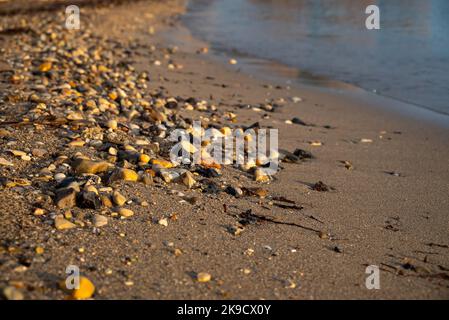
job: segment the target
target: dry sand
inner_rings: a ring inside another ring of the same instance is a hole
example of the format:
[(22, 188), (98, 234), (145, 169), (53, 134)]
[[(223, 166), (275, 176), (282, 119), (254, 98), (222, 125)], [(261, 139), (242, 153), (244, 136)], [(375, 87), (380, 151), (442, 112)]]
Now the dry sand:
[[(170, 71), (164, 56), (167, 34), (180, 31), (179, 22), (171, 15), (183, 13), (182, 1), (169, 1), (164, 4), (144, 2), (109, 8), (87, 9), (81, 13), (95, 22), (94, 32), (111, 37), (132, 48), (130, 58), (137, 69), (149, 72), (151, 89), (164, 88), (165, 95), (204, 98), (224, 110), (237, 113), (237, 124), (249, 125), (257, 121), (264, 127), (279, 128), (280, 148), (292, 151), (299, 148), (311, 151), (315, 158), (298, 164), (282, 163), (283, 168), (266, 187), (271, 196), (282, 196), (304, 206), (303, 210), (283, 209), (270, 204), (268, 199), (249, 197), (237, 199), (225, 193), (205, 195), (177, 184), (169, 187), (198, 197), (197, 204), (182, 203), (164, 187), (144, 185), (140, 183), (121, 183), (121, 191), (128, 199), (139, 199), (131, 207), (136, 214), (131, 219), (111, 221), (97, 236), (90, 226), (64, 231), (60, 231), (32, 215), (32, 192), (14, 188), (0, 190), (0, 288), (15, 284), (27, 299), (61, 299), (66, 295), (57, 287), (68, 264), (75, 264), (96, 286), (95, 299), (410, 299), (449, 299), (449, 165), (449, 128), (426, 119), (409, 117), (387, 110), (388, 100), (338, 91), (315, 89), (303, 86), (286, 87), (239, 72), (239, 66), (222, 65), (204, 54), (196, 54), (194, 42), (187, 38), (191, 48), (181, 48), (169, 58), (184, 68)], [(261, 222), (248, 226), (238, 237), (229, 233), (227, 227), (236, 223), (239, 214), (249, 209), (257, 214), (274, 218), (281, 223)], [(18, 146), (32, 147), (35, 141), (44, 141), (49, 149), (57, 148), (59, 141), (50, 131), (41, 133), (17, 128)], [(253, 105), (284, 98), (288, 102), (264, 120), (264, 112), (235, 107), (238, 103)], [(222, 181), (247, 187), (261, 187), (251, 177), (236, 169), (227, 168)], [(380, 290), (367, 290), (365, 286), (367, 265), (380, 266)], [(170, 220), (167, 227), (153, 223), (153, 218), (176, 213), (177, 220)], [(198, 283), (191, 275), (197, 272), (209, 272), (213, 279), (207, 283)], [(310, 186), (320, 180), (335, 189), (328, 192), (313, 191)], [(313, 126), (303, 126), (284, 122), (296, 116)], [(147, 33), (150, 26), (163, 33), (164, 37)], [(354, 168), (350, 171), (339, 161), (350, 161)], [(44, 246), (44, 254), (37, 255), (35, 246)], [(319, 140), (324, 145), (313, 147), (308, 142)], [(2, 105), (1, 114), (14, 114)], [(156, 51), (150, 55), (148, 45), (156, 45)], [(301, 97), (303, 102), (291, 102), (291, 97)], [(148, 201), (149, 207), (138, 206), (139, 201)], [(178, 256), (173, 254), (175, 247), (183, 252)], [(162, 62), (161, 66), (153, 65), (155, 58)], [(1, 149), (8, 149), (3, 138)], [(4, 36), (2, 41), (11, 41), (10, 36)]]

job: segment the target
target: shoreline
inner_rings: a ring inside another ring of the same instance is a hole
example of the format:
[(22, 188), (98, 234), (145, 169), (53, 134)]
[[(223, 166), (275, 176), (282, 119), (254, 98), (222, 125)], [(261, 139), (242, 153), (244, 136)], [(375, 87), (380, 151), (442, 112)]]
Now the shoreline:
[(380, 105), (382, 111), (386, 111), (392, 114), (400, 114), (408, 118), (418, 119), (422, 117), (431, 124), (449, 128), (449, 114), (423, 105), (415, 104), (386, 95), (370, 91), (355, 84), (345, 82), (305, 72), (298, 68), (293, 67), (274, 60), (270, 60), (236, 52), (232, 54), (231, 50), (221, 52), (200, 39), (194, 36), (184, 22), (180, 21), (176, 29), (172, 28), (168, 30), (166, 36), (162, 35), (164, 41), (173, 45), (188, 46), (187, 52), (194, 53), (188, 42), (196, 43), (198, 48), (201, 45), (209, 47), (211, 53), (205, 57), (212, 61), (220, 63), (226, 66), (229, 60), (235, 58), (239, 61), (238, 68), (244, 73), (264, 80), (270, 82), (307, 89), (313, 91), (319, 91), (346, 95), (348, 100), (353, 100), (357, 99), (363, 101), (372, 101), (373, 106)]
[[(269, 184), (256, 183), (251, 174), (230, 166), (224, 167), (221, 177), (198, 180), (199, 188), (190, 189), (179, 183), (167, 183), (156, 179), (152, 185), (122, 181), (112, 186), (132, 202), (125, 205), (135, 213), (132, 217), (122, 218), (113, 215), (114, 210), (104, 207), (99, 210), (72, 208), (72, 217), (64, 216), (77, 226), (69, 230), (56, 230), (52, 213), (65, 214), (52, 201), (56, 183), (52, 180), (45, 184), (33, 180), (61, 154), (71, 157), (78, 151), (98, 160), (108, 154), (91, 144), (73, 148), (64, 145), (75, 133), (82, 135), (82, 127), (57, 128), (40, 131), (25, 127), (7, 128), (15, 134), (2, 136), (1, 149), (31, 150), (40, 141), (49, 152), (26, 163), (4, 151), (0, 156), (13, 164), (13, 169), (0, 165), (1, 177), (31, 179), (32, 186), (3, 187), (0, 191), (0, 255), (0, 289), (13, 285), (27, 299), (62, 299), (67, 295), (58, 286), (68, 264), (79, 265), (82, 273), (96, 285), (94, 299), (449, 299), (449, 253), (447, 240), (449, 200), (447, 194), (449, 148), (447, 144), (448, 130), (443, 126), (435, 126), (373, 107), (368, 104), (382, 105), (383, 101), (352, 100), (338, 92), (314, 91), (306, 86), (280, 85), (238, 71), (239, 66), (222, 65), (195, 51), (200, 48), (181, 33), (181, 39), (191, 46), (174, 48), (161, 33), (178, 28), (176, 16), (184, 12), (183, 1), (160, 3), (152, 1), (107, 8), (87, 9), (85, 13), (93, 36), (85, 39), (87, 45), (103, 48), (118, 61), (130, 63), (136, 72), (149, 74), (147, 87), (136, 86), (145, 99), (196, 98), (216, 107), (205, 111), (180, 108), (179, 114), (186, 119), (199, 119), (217, 126), (246, 127), (256, 122), (262, 127), (274, 127), (280, 131), (279, 147), (292, 152), (298, 148), (311, 152), (314, 159), (281, 164), (282, 169)], [(157, 139), (147, 132), (136, 134), (146, 123), (139, 117), (130, 119), (125, 109), (117, 114), (120, 126), (115, 130), (135, 148), (142, 148), (134, 142), (144, 137)], [(381, 271), (381, 290), (369, 290), (365, 287), (366, 269), (370, 265), (378, 265)], [(3, 121), (9, 121), (30, 106), (9, 101), (0, 103)], [(244, 220), (242, 213), (248, 211), (273, 220), (259, 220), (245, 225), (241, 234), (233, 234), (229, 229)], [(248, 195), (237, 197), (225, 191), (228, 186), (264, 190), (265, 196)], [(93, 217), (100, 214), (108, 218), (108, 224), (95, 229)], [(32, 214), (39, 197), (46, 213), (40, 217)], [(320, 180), (332, 188), (326, 192), (315, 191), (312, 186)], [(24, 92), (30, 88), (2, 82), (6, 92), (19, 88)], [(201, 284), (195, 276), (200, 272), (211, 274), (211, 280)], [(203, 192), (210, 180), (214, 180), (218, 193)], [(91, 115), (99, 124), (108, 116), (101, 113)], [(306, 126), (285, 122), (296, 117), (306, 122)], [(55, 112), (64, 111), (64, 104), (54, 104)], [(15, 51), (20, 57), (22, 52), (13, 46), (11, 38), (5, 38)], [(73, 34), (67, 34), (68, 42), (77, 41)], [(266, 109), (268, 104), (278, 106), (274, 111)], [(236, 114), (236, 121), (230, 121), (230, 113)], [(138, 163), (126, 164), (137, 170)], [(58, 26), (56, 17), (49, 26)], [(300, 97), (302, 101), (294, 103), (293, 97)], [(114, 144), (117, 149), (123, 150), (124, 145)], [(290, 203), (274, 200), (286, 198)], [(320, 146), (310, 144), (321, 141)]]
[[(327, 86), (326, 82), (333, 82), (336, 86), (340, 86), (339, 81), (355, 87), (362, 88), (368, 92), (377, 94), (443, 114), (448, 115), (443, 91), (440, 96), (437, 88), (442, 88), (438, 83), (444, 83), (443, 78), (432, 86), (427, 86), (427, 81), (420, 76), (415, 77), (402, 67), (397, 56), (393, 53), (390, 60), (382, 58), (374, 59), (378, 64), (379, 73), (373, 69), (375, 65), (368, 60), (360, 60), (360, 56), (357, 52), (364, 52), (363, 47), (353, 52), (355, 60), (341, 58), (351, 54), (339, 49), (342, 44), (336, 40), (336, 48), (333, 57), (328, 54), (320, 54), (328, 42), (313, 38), (308, 39), (304, 34), (315, 34), (317, 38), (327, 35), (318, 24), (315, 29), (308, 30), (309, 26), (305, 21), (311, 23), (319, 21), (320, 16), (310, 12), (312, 6), (306, 5), (302, 8), (298, 5), (292, 4), (285, 4), (279, 5), (279, 11), (264, 23), (255, 16), (252, 24), (246, 15), (240, 15), (237, 8), (249, 8), (260, 15), (269, 15), (269, 12), (263, 13), (270, 5), (260, 6), (242, 1), (237, 1), (235, 5), (236, 13), (233, 19), (231, 12), (231, 7), (223, 1), (218, 0), (210, 4), (199, 1), (188, 1), (188, 13), (182, 19), (186, 26), (190, 28), (193, 35), (202, 39), (207, 39), (221, 55), (237, 56), (249, 61), (256, 60), (257, 64), (266, 57), (273, 65), (281, 65), (283, 69), (289, 66), (300, 76), (299, 83)], [(281, 14), (287, 20), (300, 19), (296, 22), (304, 29), (297, 32), (300, 36), (296, 37), (296, 32), (288, 31), (292, 29), (280, 19), (276, 24), (276, 20)], [(394, 61), (399, 74), (386, 72), (382, 66), (388, 65), (388, 61)], [(390, 39), (384, 39), (387, 43), (391, 42), (392, 36), (387, 29), (398, 28), (398, 25), (388, 25), (382, 34)], [(427, 69), (423, 65), (424, 59), (414, 61), (416, 69)], [(329, 14), (338, 15), (338, 9), (333, 5), (328, 5)], [(367, 33), (367, 45), (376, 38), (375, 33)], [(254, 25), (271, 36), (265, 40), (261, 33), (254, 29)], [(428, 82), (434, 82), (440, 72), (436, 71), (432, 77), (429, 73)], [(352, 22), (351, 27), (358, 36), (363, 36), (357, 29), (357, 23)], [(269, 40), (278, 37), (269, 30), (281, 30), (286, 29), (278, 35), (279, 40)], [(383, 56), (381, 48), (375, 46), (376, 56)], [(365, 64), (370, 66), (372, 75), (366, 74)], [(307, 46), (307, 43), (315, 43), (316, 52)], [(349, 41), (348, 45), (355, 46), (364, 44)], [(301, 53), (301, 57), (294, 58), (294, 52)], [(339, 38), (336, 34), (329, 31), (329, 36)], [(196, 24), (195, 19), (204, 20), (202, 24)], [(299, 12), (309, 12), (310, 17), (305, 16)], [(265, 76), (263, 70), (258, 72), (258, 76)], [(324, 29), (331, 27), (323, 21)], [(336, 21), (335, 28), (343, 27)], [(348, 37), (347, 33), (343, 32), (341, 38)], [(244, 30), (252, 30), (253, 36)], [(385, 52), (390, 49), (386, 43)], [(410, 52), (410, 60), (415, 56)], [(429, 69), (434, 64), (428, 63)], [(416, 84), (416, 91), (411, 89)], [(285, 12), (291, 7), (290, 13)], [(429, 94), (435, 89), (434, 95)], [(294, 76), (293, 81), (299, 81)], [(229, 25), (226, 20), (232, 21)], [(351, 15), (357, 15), (356, 11)], [(353, 17), (347, 17), (349, 21)], [(414, 85), (413, 79), (417, 81)], [(270, 9), (275, 10), (276, 6)]]

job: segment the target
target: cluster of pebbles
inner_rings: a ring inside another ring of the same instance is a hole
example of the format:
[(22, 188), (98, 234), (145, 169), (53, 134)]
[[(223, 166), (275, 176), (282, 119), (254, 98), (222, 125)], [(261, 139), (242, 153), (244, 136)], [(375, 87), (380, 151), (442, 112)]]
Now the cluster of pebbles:
[[(126, 198), (120, 188), (120, 181), (149, 185), (156, 184), (168, 188), (175, 182), (200, 193), (213, 193), (226, 192), (236, 197), (249, 193), (266, 196), (264, 189), (243, 189), (237, 186), (222, 187), (218, 181), (222, 174), (223, 166), (215, 161), (206, 150), (209, 141), (203, 139), (199, 151), (187, 140), (181, 144), (183, 151), (189, 153), (201, 152), (200, 163), (180, 164), (172, 162), (169, 155), (173, 144), (168, 138), (173, 130), (183, 129), (191, 139), (204, 135), (205, 129), (214, 129), (218, 137), (231, 136), (235, 130), (258, 129), (257, 123), (247, 128), (235, 128), (235, 114), (224, 113), (207, 101), (190, 97), (166, 96), (162, 90), (151, 90), (151, 75), (144, 72), (137, 72), (130, 62), (131, 49), (111, 38), (94, 34), (88, 20), (83, 19), (83, 28), (72, 32), (65, 29), (62, 14), (32, 16), (22, 21), (5, 19), (0, 27), (0, 33), (6, 37), (11, 45), (0, 48), (1, 69), (0, 120), (0, 137), (2, 146), (0, 156), (0, 185), (2, 190), (18, 187), (40, 189), (42, 194), (34, 205), (33, 215), (52, 220), (55, 229), (62, 230), (86, 226), (86, 222), (70, 213), (72, 208), (97, 210), (89, 222), (98, 230), (112, 220), (130, 219), (135, 213), (126, 207), (132, 200)], [(280, 151), (274, 155), (275, 159), (254, 162), (239, 166), (243, 173), (252, 175), (256, 182), (269, 183), (272, 178), (263, 170), (269, 160), (297, 162), (312, 155), (298, 149), (295, 153)], [(32, 131), (48, 138), (48, 142), (21, 141), (21, 135)], [(201, 114), (203, 128), (198, 132), (194, 130), (193, 119), (188, 113)], [(279, 105), (272, 103), (254, 107), (273, 113)], [(227, 119), (230, 125), (222, 126), (222, 119)], [(166, 218), (157, 222), (166, 226)], [(234, 166), (235, 157), (228, 164)], [(209, 277), (202, 275), (201, 281)]]

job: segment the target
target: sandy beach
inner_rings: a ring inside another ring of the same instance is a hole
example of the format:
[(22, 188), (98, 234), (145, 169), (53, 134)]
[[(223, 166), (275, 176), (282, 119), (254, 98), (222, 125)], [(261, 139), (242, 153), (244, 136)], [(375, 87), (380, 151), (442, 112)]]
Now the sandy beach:
[[(66, 267), (74, 264), (95, 287), (92, 299), (449, 299), (449, 125), (426, 111), (405, 113), (399, 102), (356, 90), (321, 88), (281, 83), (246, 72), (236, 56), (236, 64), (222, 63), (205, 49), (209, 45), (191, 37), (178, 18), (186, 11), (183, 0), (126, 2), (118, 5), (81, 6), (81, 30), (65, 30), (64, 6), (27, 11), (25, 5), (7, 16), (8, 3), (0, 3), (0, 259), (0, 297), (10, 299), (66, 299), (70, 294), (59, 286), (67, 278)], [(182, 182), (167, 182), (154, 159), (167, 160), (167, 137), (162, 134), (182, 123), (188, 126), (194, 119), (212, 127), (247, 128), (257, 123), (262, 128), (278, 128), (280, 149), (289, 152), (280, 164), (281, 170), (264, 183), (255, 181), (253, 173), (225, 164), (217, 177), (207, 165), (193, 170), (194, 188)], [(372, 264), (380, 268), (380, 290), (366, 289), (366, 268)], [(87, 159), (108, 162), (107, 169), (87, 175), (78, 164)], [(57, 203), (64, 192), (77, 197), (67, 208)], [(123, 169), (130, 170), (140, 177), (127, 179)], [(116, 199), (115, 191), (124, 197), (124, 203)]]

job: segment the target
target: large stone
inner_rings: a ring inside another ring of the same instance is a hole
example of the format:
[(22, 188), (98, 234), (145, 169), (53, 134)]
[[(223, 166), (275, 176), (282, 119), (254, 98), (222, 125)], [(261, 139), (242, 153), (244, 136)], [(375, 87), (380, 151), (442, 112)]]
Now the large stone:
[(137, 173), (134, 170), (130, 169), (123, 168), (119, 168), (119, 169), (114, 170), (109, 179), (110, 184), (111, 183), (115, 181), (121, 180), (128, 181), (138, 181), (139, 177)]
[(109, 163), (105, 161), (96, 161), (78, 158), (77, 157), (72, 164), (72, 166), (76, 174), (80, 175), (85, 173), (90, 174), (95, 174), (107, 171), (108, 170), (113, 166)]
[(99, 196), (94, 192), (90, 191), (84, 191), (79, 194), (77, 201), (79, 208), (97, 209), (101, 208), (102, 203)]
[(57, 190), (56, 194), (55, 199), (54, 201), (57, 207), (62, 209), (65, 208), (70, 208), (76, 205), (76, 191), (72, 188), (65, 188)]

